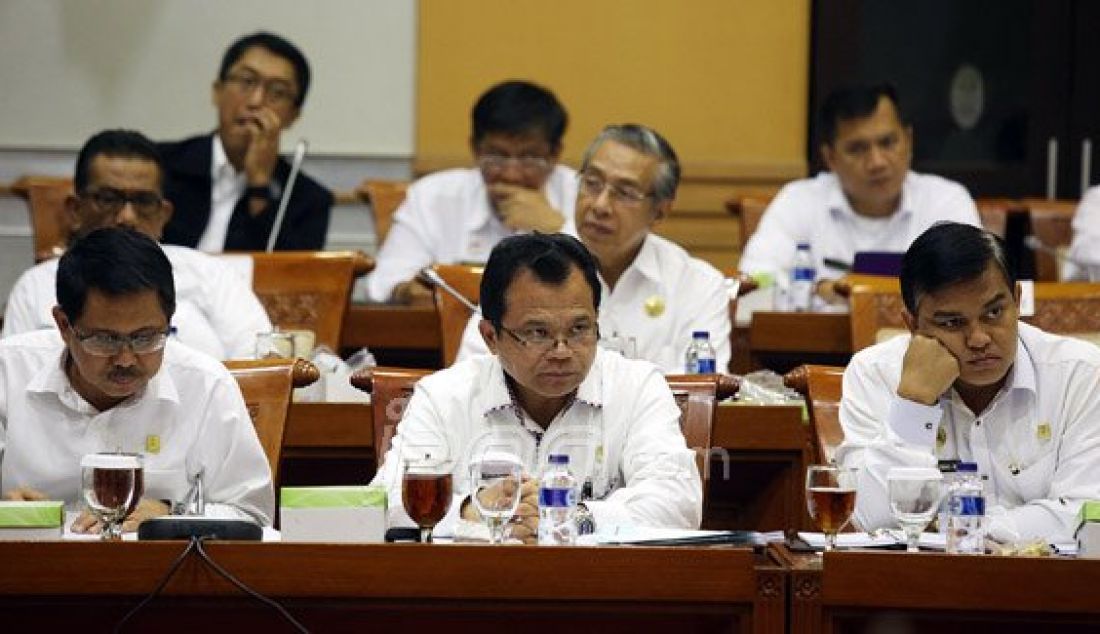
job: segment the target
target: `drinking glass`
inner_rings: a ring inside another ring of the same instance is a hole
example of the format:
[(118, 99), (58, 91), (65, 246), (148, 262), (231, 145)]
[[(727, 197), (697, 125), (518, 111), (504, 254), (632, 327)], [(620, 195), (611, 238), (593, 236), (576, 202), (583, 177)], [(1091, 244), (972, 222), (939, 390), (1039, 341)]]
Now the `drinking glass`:
[(82, 476), (82, 495), (89, 510), (104, 527), (100, 537), (105, 540), (121, 540), (122, 524), (125, 519), (136, 507), (144, 492), (143, 477), (143, 463), (141, 455), (120, 453), (98, 453), (85, 455), (81, 460)]
[(911, 467), (895, 467), (890, 469), (887, 475), (889, 502), (894, 516), (905, 533), (907, 540), (907, 552), (919, 552), (919, 537), (936, 513), (943, 497), (942, 474), (937, 468)]
[(432, 543), (432, 529), (446, 514), (451, 504), (453, 487), (452, 462), (435, 457), (430, 453), (406, 459), (402, 482), (402, 501), (407, 514), (419, 526), (421, 533), (421, 543)]
[(288, 332), (275, 331), (257, 333), (256, 338), (254, 355), (256, 359), (279, 358), (291, 358), (295, 356), (295, 343), (294, 336)]
[(807, 468), (806, 479), (806, 497), (809, 514), (825, 535), (826, 541), (825, 551), (835, 550), (837, 533), (848, 523), (855, 508), (856, 496), (857, 470), (831, 465), (812, 465)]
[(488, 451), (470, 463), (471, 498), (488, 527), (491, 545), (503, 543), (506, 525), (516, 512), (520, 500), (523, 474), (523, 465), (515, 454), (498, 451)]

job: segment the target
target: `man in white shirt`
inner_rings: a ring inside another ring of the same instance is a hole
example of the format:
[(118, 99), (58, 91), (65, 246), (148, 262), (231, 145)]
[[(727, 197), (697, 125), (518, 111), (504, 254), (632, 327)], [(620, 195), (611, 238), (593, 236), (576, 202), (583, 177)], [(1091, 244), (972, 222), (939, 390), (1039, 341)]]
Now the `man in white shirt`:
[(821, 156), (829, 170), (811, 178), (786, 184), (769, 206), (741, 256), (739, 267), (745, 273), (769, 272), (783, 276), (789, 273), (799, 243), (809, 243), (816, 259), (819, 294), (828, 301), (837, 301), (833, 282), (847, 272), (859, 252), (873, 251), (904, 252), (915, 238), (937, 221), (952, 221), (981, 226), (976, 206), (963, 186), (940, 177), (911, 172), (913, 130), (902, 119), (895, 89), (888, 84), (846, 86), (829, 95), (821, 108), (820, 125), (822, 131)]
[(937, 466), (937, 459), (976, 462), (984, 480), (989, 536), (1003, 542), (1040, 538), (1054, 542), (1072, 540), (1077, 513), (1083, 500), (1100, 499), (1100, 349), (1083, 341), (1050, 334), (1019, 322), (1018, 299), (1000, 239), (976, 227), (954, 223), (937, 224), (919, 237), (905, 254), (900, 279), (910, 336), (898, 337), (859, 352), (845, 371), (840, 417), (845, 439), (837, 453), (837, 462), (860, 470), (856, 520), (865, 529), (896, 525), (889, 506), (886, 482), (889, 469), (895, 466)]
[[(667, 373), (684, 373), (684, 355), (694, 331), (707, 331), (716, 353), (716, 366), (721, 373), (727, 371), (731, 355), (729, 301), (722, 274), (709, 264), (691, 256), (680, 246), (651, 232), (652, 228), (670, 212), (680, 177), (680, 166), (673, 148), (659, 133), (642, 125), (608, 125), (587, 148), (582, 164), (576, 207), (576, 227), (581, 241), (598, 258), (599, 278), (604, 299), (599, 310), (600, 335), (633, 340), (635, 357), (650, 361)], [(476, 317), (468, 324), (457, 359), (484, 352), (484, 345), (476, 332)]]
[(484, 263), (497, 241), (519, 232), (571, 232), (570, 223), (576, 191), (576, 174), (572, 169), (558, 164), (568, 120), (567, 113), (551, 91), (527, 81), (507, 81), (494, 86), (479, 98), (473, 109), (470, 146), (478, 168), (445, 170), (422, 178), (409, 188), (405, 201), (396, 212), (392, 227), (376, 259), (376, 267), (365, 281), (367, 297), (374, 302), (421, 303), (431, 302), (430, 291), (415, 279), (420, 270), (433, 264)]
[(478, 328), (493, 354), (474, 357), (419, 381), (377, 479), (389, 490), (391, 524), (412, 524), (402, 505), (401, 476), (405, 461), (427, 446), (442, 450), (454, 464), (454, 500), (439, 529), (446, 530), (458, 517), (479, 522), (477, 506), (470, 503), (469, 462), (488, 451), (506, 447), (523, 463), (526, 473), (513, 537), (533, 542), (538, 529), (536, 477), (550, 454), (569, 454), (571, 471), (583, 485), (582, 525), (608, 530), (627, 525), (697, 528), (701, 520), (702, 482), (679, 426), (680, 412), (664, 379), (652, 365), (598, 349), (596, 316), (601, 296), (593, 257), (579, 241), (567, 235), (530, 234), (506, 238), (492, 251), (481, 285), (483, 319)]
[(1083, 280), (1088, 281), (1100, 281), (1100, 186), (1088, 189), (1081, 199), (1072, 221), (1073, 237), (1066, 261), (1063, 266), (1062, 277), (1065, 281)]
[[(123, 130), (108, 130), (97, 134), (87, 141), (78, 155), (74, 179), (74, 194), (64, 202), (79, 235), (104, 226), (125, 225), (158, 239), (173, 211), (172, 204), (161, 197), (162, 172), (156, 146), (140, 133)], [(271, 330), (271, 323), (262, 305), (241, 275), (228, 264), (214, 257), (186, 247), (166, 245), (162, 248), (173, 265), (177, 302), (174, 324), (179, 341), (219, 359), (252, 357), (256, 333)], [(59, 260), (53, 259), (41, 263), (24, 272), (13, 288), (5, 309), (2, 337), (45, 328), (54, 329), (55, 281)]]
[[(55, 330), (28, 333), (0, 341), (0, 490), (6, 499), (62, 499), (69, 510), (82, 509), (80, 460), (85, 454), (118, 451), (141, 454), (144, 460), (144, 496), (123, 526), (132, 531), (143, 520), (170, 512), (166, 501), (183, 501), (201, 473), (208, 516), (248, 519), (270, 526), (275, 503), (270, 470), (236, 381), (220, 363), (168, 338), (175, 301), (171, 264), (153, 239), (127, 227), (110, 227), (91, 232), (75, 242), (59, 262), (56, 285)], [(86, 511), (73, 523), (74, 531), (99, 530), (94, 519)]]

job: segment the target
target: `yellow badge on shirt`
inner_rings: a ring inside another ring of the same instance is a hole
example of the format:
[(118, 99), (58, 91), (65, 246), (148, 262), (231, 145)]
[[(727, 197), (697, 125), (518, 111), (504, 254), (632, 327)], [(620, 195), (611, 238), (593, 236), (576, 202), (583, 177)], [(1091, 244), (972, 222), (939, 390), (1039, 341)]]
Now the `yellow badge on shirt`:
[(659, 317), (665, 312), (666, 306), (665, 298), (659, 295), (652, 295), (645, 300), (644, 305), (644, 310), (649, 317)]
[(145, 452), (151, 454), (158, 454), (160, 450), (160, 439), (158, 435), (147, 435), (145, 441)]
[(1037, 440), (1045, 442), (1050, 440), (1052, 435), (1051, 425), (1046, 422), (1041, 422), (1036, 429)]
[(942, 449), (946, 446), (947, 438), (947, 432), (945, 427), (942, 425), (937, 429), (936, 440), (936, 445), (938, 450)]

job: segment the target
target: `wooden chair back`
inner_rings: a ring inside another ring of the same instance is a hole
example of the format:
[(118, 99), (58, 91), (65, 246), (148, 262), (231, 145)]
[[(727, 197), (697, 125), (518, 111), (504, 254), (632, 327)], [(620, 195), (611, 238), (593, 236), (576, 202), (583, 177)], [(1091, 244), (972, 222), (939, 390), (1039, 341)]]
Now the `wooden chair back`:
[(879, 342), (880, 335), (896, 330), (904, 331), (906, 327), (902, 318), (904, 307), (897, 277), (851, 276), (849, 297), (851, 338), (853, 353)]
[(353, 386), (371, 395), (371, 407), (373, 422), (373, 439), (377, 468), (381, 468), (384, 458), (392, 443), (392, 439), (400, 422), (417, 381), (433, 372), (432, 370), (385, 367), (376, 367), (359, 370), (349, 378)]
[(802, 365), (788, 372), (784, 378), (785, 384), (804, 395), (809, 411), (812, 436), (816, 453), (815, 460), (817, 464), (834, 463), (836, 450), (843, 441), (844, 435), (839, 419), (839, 413), (842, 390), (843, 367), (814, 365)]
[(393, 221), (394, 214), (404, 200), (409, 183), (406, 181), (368, 180), (362, 182), (357, 191), (361, 199), (367, 202), (370, 206), (374, 221), (376, 237), (376, 244), (381, 245), (387, 235)]
[[(1077, 201), (1032, 199), (1026, 199), (1022, 202), (1027, 206), (1031, 232), (1043, 246), (1063, 255), (1068, 249), (1073, 238), (1072, 221), (1078, 205)], [(1034, 250), (1035, 281), (1056, 282), (1061, 280), (1063, 258), (1047, 251)]]
[(291, 402), (293, 389), (313, 384), (320, 376), (318, 368), (305, 359), (263, 359), (259, 360), (230, 360), (224, 362), (238, 384), (271, 469), (273, 483), (277, 486), (285, 428)]
[(738, 218), (740, 242), (740, 249), (743, 251), (749, 240), (756, 230), (768, 206), (771, 202), (772, 197), (761, 195), (752, 195), (750, 196), (742, 196), (728, 200), (726, 204), (727, 211)]
[(709, 375), (667, 375), (666, 379), (681, 411), (680, 423), (687, 445), (696, 455), (696, 463), (703, 484), (704, 506), (709, 488), (710, 474), (710, 453), (712, 441), (712, 433), (716, 412), (716, 403), (736, 394), (739, 384), (735, 377), (723, 374)]
[(28, 206), (33, 236), (35, 263), (60, 256), (67, 247), (73, 231), (73, 219), (64, 207), (65, 200), (73, 191), (73, 183), (71, 178), (35, 176), (26, 176), (21, 178), (12, 185), (12, 191), (23, 198)]
[(1000, 237), (1005, 239), (1009, 216), (1015, 213), (1023, 213), (1024, 211), (1020, 202), (1013, 199), (1012, 198), (977, 198), (975, 201), (982, 227)]
[(315, 332), (317, 345), (325, 345), (334, 351), (339, 351), (341, 334), (350, 299), (351, 290), (355, 279), (373, 269), (374, 260), (360, 251), (285, 251), (272, 253), (250, 252), (253, 262), (253, 290), (263, 304), (273, 324), (282, 330), (305, 329)]
[[(470, 309), (442, 288), (433, 288), (434, 301), (437, 309), (441, 339), (441, 357), (442, 367), (447, 367), (453, 364), (457, 355), (465, 329), (471, 315)], [(458, 265), (436, 265), (432, 267), (442, 279), (469, 301), (475, 305), (479, 302), (481, 278), (484, 270), (484, 266)]]

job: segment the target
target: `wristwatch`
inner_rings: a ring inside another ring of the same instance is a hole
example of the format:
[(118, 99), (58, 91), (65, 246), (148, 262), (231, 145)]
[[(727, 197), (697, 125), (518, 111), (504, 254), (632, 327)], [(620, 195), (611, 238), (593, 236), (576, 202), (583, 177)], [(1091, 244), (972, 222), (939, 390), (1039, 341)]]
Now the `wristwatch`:
[(257, 198), (269, 201), (275, 201), (275, 192), (271, 183), (267, 185), (255, 186), (248, 186), (245, 190), (245, 197), (249, 199)]
[(574, 515), (574, 522), (576, 526), (578, 535), (586, 535), (595, 533), (596, 529), (596, 523), (593, 515), (591, 511), (584, 503), (580, 503), (576, 508)]

